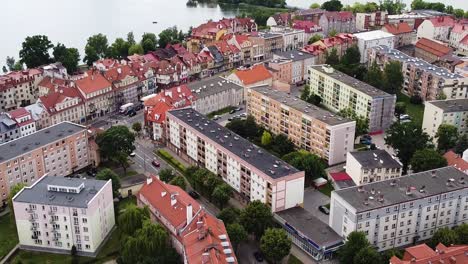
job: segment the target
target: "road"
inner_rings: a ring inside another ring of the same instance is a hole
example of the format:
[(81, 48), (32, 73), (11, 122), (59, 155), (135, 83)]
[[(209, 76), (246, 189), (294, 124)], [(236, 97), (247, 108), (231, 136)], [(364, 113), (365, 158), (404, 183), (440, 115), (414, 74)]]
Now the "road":
[(221, 115), (220, 116), (218, 120), (216, 120), (216, 122), (223, 126), (224, 126), (228, 123), (230, 118), (235, 118), (233, 117), (239, 116), (244, 113), (246, 113), (246, 109), (245, 104), (244, 104), (237, 106), (241, 108), (241, 110), (240, 111), (236, 111), (236, 112), (232, 114), (228, 113)]

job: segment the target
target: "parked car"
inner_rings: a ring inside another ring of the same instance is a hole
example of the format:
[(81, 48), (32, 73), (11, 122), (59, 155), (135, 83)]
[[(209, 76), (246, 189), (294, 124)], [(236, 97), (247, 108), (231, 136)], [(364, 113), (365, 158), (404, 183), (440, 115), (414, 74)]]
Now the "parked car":
[(136, 155), (136, 153), (134, 152), (132, 152), (128, 155), (131, 157), (135, 157)]
[(239, 116), (243, 117), (247, 117), (247, 113), (243, 113)]
[(156, 160), (153, 160), (152, 163), (152, 165), (156, 167), (160, 167), (160, 163)]
[(189, 191), (188, 193), (192, 198), (197, 199), (201, 196), (197, 193), (198, 192), (191, 190), (193, 191)]
[(371, 139), (361, 138), (360, 139), (360, 143), (366, 145), (370, 145), (372, 144), (372, 140)]
[(219, 120), (220, 118), (220, 116), (219, 115), (215, 115), (213, 118), (213, 120)]
[(130, 111), (128, 115), (130, 116), (128, 117), (132, 117), (136, 115), (137, 115), (137, 114), (135, 110), (131, 110), (133, 111)]
[(400, 120), (410, 120), (411, 119), (409, 115), (407, 114), (401, 114), (399, 117)]
[(255, 253), (254, 251), (254, 256), (256, 260), (256, 261), (261, 262), (263, 262), (264, 258), (262, 253), (258, 251), (256, 251)]
[(370, 135), (366, 134), (364, 135), (363, 136), (362, 134), (361, 139), (365, 138), (363, 139), (370, 140), (371, 142), (372, 139)]
[(319, 211), (320, 211), (325, 214), (328, 215), (329, 215), (330, 212), (329, 209), (325, 206), (322, 205), (318, 207)]
[(229, 114), (233, 114), (237, 111), (234, 109), (230, 111)]
[(241, 107), (238, 107), (234, 110), (236, 111), (240, 111), (244, 108)]

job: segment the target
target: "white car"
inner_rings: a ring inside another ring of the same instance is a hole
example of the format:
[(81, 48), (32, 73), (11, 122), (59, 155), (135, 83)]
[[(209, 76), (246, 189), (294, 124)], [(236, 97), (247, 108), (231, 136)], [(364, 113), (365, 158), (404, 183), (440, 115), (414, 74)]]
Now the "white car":
[(409, 115), (407, 114), (404, 114), (400, 115), (399, 119), (402, 120), (407, 120), (411, 119)]
[(134, 157), (137, 155), (135, 154), (137, 153), (133, 152), (129, 154), (130, 157)]

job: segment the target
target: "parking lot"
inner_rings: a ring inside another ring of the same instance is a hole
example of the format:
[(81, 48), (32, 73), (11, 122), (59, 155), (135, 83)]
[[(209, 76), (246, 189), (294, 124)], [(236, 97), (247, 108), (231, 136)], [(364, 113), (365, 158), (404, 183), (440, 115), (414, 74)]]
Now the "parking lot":
[(304, 194), (304, 209), (305, 209), (311, 213), (320, 220), (328, 225), (329, 217), (317, 209), (321, 205), (325, 205), (330, 203), (330, 197), (327, 196), (314, 188), (310, 187), (305, 189)]

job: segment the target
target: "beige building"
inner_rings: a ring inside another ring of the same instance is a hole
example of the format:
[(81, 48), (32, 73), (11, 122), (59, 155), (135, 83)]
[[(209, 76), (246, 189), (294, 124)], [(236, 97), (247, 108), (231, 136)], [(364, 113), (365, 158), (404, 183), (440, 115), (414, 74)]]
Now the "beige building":
[(43, 78), (43, 74), (42, 70), (36, 69), (26, 69), (26, 70), (11, 72), (5, 75), (0, 75), (0, 111), (10, 111), (20, 107), (23, 107), (33, 103), (37, 99), (38, 93), (38, 85)]
[(101, 116), (114, 110), (115, 107), (114, 102), (114, 98), (113, 94), (112, 85), (105, 77), (96, 70), (89, 70), (86, 77), (76, 81), (76, 85), (79, 91), (85, 102), (86, 117), (90, 119)]
[(264, 86), (265, 87), (249, 88), (247, 91), (247, 112), (255, 118), (256, 122), (275, 134), (281, 134), (285, 135), (299, 148), (304, 149), (313, 153), (328, 161), (330, 165), (346, 161), (346, 153), (353, 150), (355, 130), (355, 122), (347, 119), (336, 116), (327, 111), (311, 105), (297, 98), (292, 97), (286, 93), (271, 89), (270, 87)]
[(438, 129), (441, 124), (449, 124), (457, 127), (459, 134), (466, 133), (467, 129), (468, 111), (468, 99), (452, 99), (450, 100), (445, 100), (429, 101), (425, 103), (424, 115), (423, 122), (423, 130), (436, 141), (435, 135), (436, 135)]
[(348, 152), (346, 162), (346, 173), (352, 178), (356, 185), (360, 185), (375, 182), (401, 177), (402, 173), (402, 164), (397, 159), (393, 157), (385, 150), (371, 150), (369, 151), (362, 151)]

